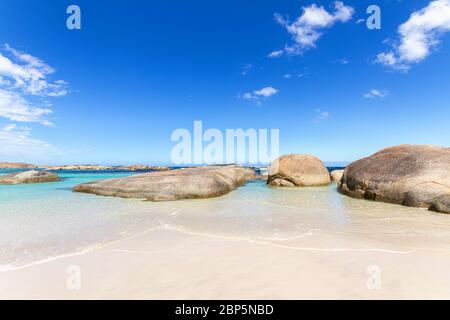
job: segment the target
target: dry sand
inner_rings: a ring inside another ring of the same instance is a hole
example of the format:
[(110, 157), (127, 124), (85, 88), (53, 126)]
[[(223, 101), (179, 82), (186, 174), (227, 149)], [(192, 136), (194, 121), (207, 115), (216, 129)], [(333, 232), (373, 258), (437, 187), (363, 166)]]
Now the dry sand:
[[(413, 298), (436, 299), (450, 298), (450, 279), (448, 272), (450, 265), (450, 251), (442, 249), (415, 248), (417, 243), (403, 243), (400, 250), (382, 249), (383, 244), (376, 241), (364, 241), (374, 247), (354, 246), (358, 239), (343, 238), (338, 234), (325, 234), (313, 231), (297, 239), (283, 239), (276, 241), (254, 241), (180, 232), (181, 231), (159, 228), (144, 233), (131, 239), (113, 243), (84, 254), (62, 257), (38, 264), (0, 273), (0, 299), (24, 298), (29, 299), (374, 299)], [(73, 274), (66, 274), (72, 265), (80, 268), (80, 290), (69, 289)], [(380, 279), (380, 289), (371, 285), (374, 279)]]

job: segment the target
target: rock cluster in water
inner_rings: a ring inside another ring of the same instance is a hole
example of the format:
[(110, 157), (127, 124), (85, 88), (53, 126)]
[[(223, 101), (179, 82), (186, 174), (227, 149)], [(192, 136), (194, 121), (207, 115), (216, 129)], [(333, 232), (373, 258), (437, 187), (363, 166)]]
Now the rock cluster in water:
[[(88, 165), (47, 167), (47, 170), (109, 170), (116, 169), (132, 171), (153, 170), (158, 171), (122, 178), (86, 183), (74, 187), (74, 191), (109, 196), (132, 198), (142, 198), (154, 201), (169, 201), (183, 199), (196, 199), (216, 197), (226, 194), (252, 179), (267, 179), (268, 186), (293, 187), (302, 187), (328, 185), (331, 181), (338, 182), (338, 188), (341, 193), (353, 197), (417, 207), (424, 207), (434, 211), (450, 214), (450, 149), (431, 145), (402, 145), (384, 149), (368, 157), (353, 162), (344, 170), (335, 170), (330, 174), (321, 160), (311, 155), (291, 154), (280, 157), (271, 164), (268, 173), (264, 172), (264, 176), (258, 176), (254, 169), (234, 165), (220, 166), (195, 167), (175, 170), (165, 167), (140, 165), (124, 166), (106, 166)], [(23, 172), (0, 176), (0, 184), (11, 184), (59, 181), (59, 175), (46, 171), (31, 170)], [(35, 168), (32, 164), (0, 162), (0, 168)]]
[(237, 166), (212, 166), (208, 167), (196, 167), (160, 172), (154, 172), (141, 174), (128, 177), (81, 184), (74, 187), (74, 192), (81, 192), (90, 193), (107, 196), (115, 196), (129, 198), (141, 198), (153, 201), (170, 201), (184, 199), (195, 199), (217, 197), (226, 194), (249, 181), (257, 177), (256, 173), (253, 169)]
[(346, 169), (338, 188), (344, 194), (353, 197), (417, 207), (423, 207), (445, 213), (450, 213), (449, 207), (450, 199), (450, 149), (431, 145), (401, 145), (382, 150), (370, 156), (351, 163)]
[(16, 173), (0, 176), (0, 184), (21, 184), (34, 183), (53, 182), (61, 180), (58, 175), (53, 173), (42, 171), (32, 170), (28, 171)]
[(73, 165), (51, 166), (44, 166), (40, 168), (50, 171), (106, 171), (111, 170), (130, 171), (134, 172), (139, 171), (166, 171), (171, 169), (169, 167), (159, 166), (138, 165), (122, 166), (115, 166), (95, 165), (89, 164), (91, 165)]

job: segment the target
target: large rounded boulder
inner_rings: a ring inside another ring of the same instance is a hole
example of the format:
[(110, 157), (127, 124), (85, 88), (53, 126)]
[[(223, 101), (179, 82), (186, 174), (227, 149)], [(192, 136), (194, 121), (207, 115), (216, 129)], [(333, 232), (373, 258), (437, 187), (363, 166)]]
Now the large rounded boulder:
[(21, 184), (34, 183), (53, 182), (61, 180), (58, 175), (54, 173), (43, 171), (32, 170), (28, 171), (16, 173), (0, 176), (0, 184)]
[(311, 155), (295, 154), (289, 154), (279, 158), (273, 162), (269, 170), (267, 184), (271, 186), (292, 187), (302, 187), (327, 185), (331, 183), (329, 172), (321, 160)]
[(211, 166), (207, 167), (194, 167), (168, 171), (144, 173), (127, 177), (93, 182), (78, 185), (74, 187), (74, 191), (106, 196), (113, 196), (127, 198), (137, 198), (146, 199), (152, 201), (171, 201), (185, 199), (197, 199), (217, 197), (224, 195), (234, 190), (248, 181), (257, 178), (256, 172), (252, 169), (238, 166)]
[(370, 156), (351, 163), (346, 169), (338, 187), (341, 192), (352, 197), (399, 204), (408, 206), (429, 208), (441, 212), (445, 212), (443, 208), (448, 204), (448, 195), (450, 195), (450, 149), (431, 145), (402, 145), (384, 149)]
[(342, 178), (343, 174), (345, 170), (335, 170), (330, 173), (331, 181), (334, 182), (339, 182)]

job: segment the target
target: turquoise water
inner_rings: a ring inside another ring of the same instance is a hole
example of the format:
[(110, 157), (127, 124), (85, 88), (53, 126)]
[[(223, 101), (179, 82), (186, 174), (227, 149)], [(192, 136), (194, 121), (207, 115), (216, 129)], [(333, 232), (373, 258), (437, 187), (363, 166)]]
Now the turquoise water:
[[(0, 185), (0, 205), (7, 202), (29, 200), (40, 198), (57, 197), (61, 195), (61, 192), (67, 196), (66, 191), (71, 190), (73, 186), (78, 184), (96, 180), (100, 180), (114, 178), (129, 176), (131, 173), (123, 172), (103, 172), (99, 173), (95, 172), (56, 172), (60, 176), (62, 181), (53, 183), (28, 184), (16, 185)], [(6, 169), (0, 169), (0, 175), (16, 172), (20, 172), (18, 170)]]
[[(58, 172), (63, 181), (50, 183), (14, 185), (0, 185), (0, 266), (21, 265), (58, 255), (83, 249), (90, 245), (111, 239), (121, 232), (126, 224), (121, 214), (126, 209), (117, 199), (97, 197), (97, 199), (86, 195), (72, 192), (72, 187), (77, 184), (97, 180), (128, 176), (130, 173), (123, 172), (99, 173), (86, 173)], [(0, 174), (9, 173), (13, 170), (2, 170)]]
[(415, 208), (348, 198), (338, 193), (335, 184), (325, 187), (284, 189), (268, 188), (263, 181), (254, 181), (220, 198), (156, 203), (142, 200), (107, 197), (72, 192), (72, 187), (77, 184), (97, 180), (129, 176), (128, 172), (60, 172), (61, 182), (23, 185), (0, 185), (0, 271), (44, 261), (61, 256), (86, 252), (114, 241), (125, 239), (159, 228), (183, 232), (234, 239), (282, 242), (294, 246), (306, 246), (314, 239), (319, 239), (313, 243), (327, 249), (341, 246), (355, 248), (381, 248), (389, 250), (407, 250), (421, 246), (450, 248), (450, 216)]

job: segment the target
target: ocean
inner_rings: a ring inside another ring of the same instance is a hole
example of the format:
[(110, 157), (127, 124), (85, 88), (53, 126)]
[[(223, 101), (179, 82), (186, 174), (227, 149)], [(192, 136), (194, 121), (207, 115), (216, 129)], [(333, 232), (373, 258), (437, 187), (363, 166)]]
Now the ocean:
[[(254, 181), (220, 198), (157, 203), (135, 199), (125, 199), (72, 192), (72, 187), (77, 184), (96, 180), (122, 177), (134, 174), (127, 172), (77, 172), (59, 172), (63, 181), (51, 183), (16, 185), (0, 185), (0, 270), (9, 270), (43, 262), (63, 256), (79, 254), (156, 229), (166, 229), (195, 234), (234, 239), (244, 239), (250, 241), (283, 241), (284, 245), (305, 246), (305, 239), (313, 234), (321, 234), (321, 248), (325, 250), (331, 249), (348, 248), (356, 250), (406, 251), (422, 247), (448, 248), (450, 244), (450, 216), (421, 209), (349, 198), (336, 191), (336, 184), (324, 187), (285, 189), (268, 188), (263, 181)], [(343, 241), (326, 242), (328, 235)], [(0, 173), (12, 172), (4, 170)]]

